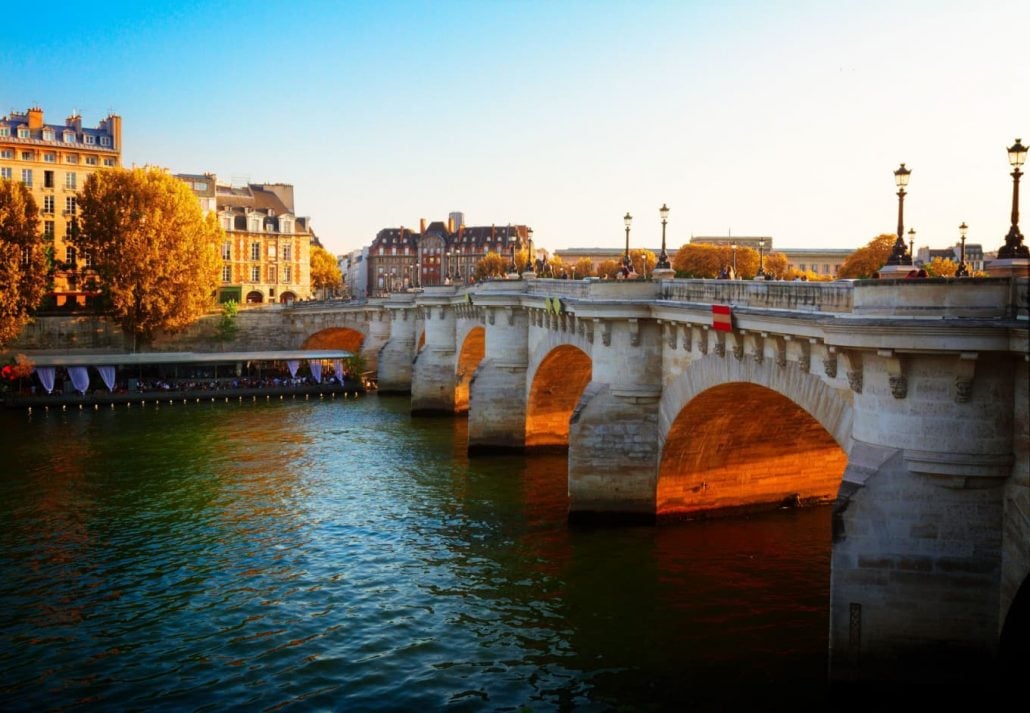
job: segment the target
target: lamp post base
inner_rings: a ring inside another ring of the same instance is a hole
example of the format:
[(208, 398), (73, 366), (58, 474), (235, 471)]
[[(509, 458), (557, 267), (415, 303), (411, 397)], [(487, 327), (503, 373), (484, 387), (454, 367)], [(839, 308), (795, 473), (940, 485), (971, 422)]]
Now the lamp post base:
[(887, 278), (892, 279), (901, 278), (905, 278), (908, 274), (916, 269), (913, 265), (893, 265), (889, 264), (880, 268), (879, 273), (881, 278)]
[(668, 268), (655, 268), (651, 274), (654, 280), (662, 280), (673, 279), (675, 276), (675, 270)]
[(1008, 259), (998, 259), (990, 261), (985, 264), (984, 269), (988, 276), (995, 277), (1030, 277), (1030, 259), (1022, 258), (1012, 258)]

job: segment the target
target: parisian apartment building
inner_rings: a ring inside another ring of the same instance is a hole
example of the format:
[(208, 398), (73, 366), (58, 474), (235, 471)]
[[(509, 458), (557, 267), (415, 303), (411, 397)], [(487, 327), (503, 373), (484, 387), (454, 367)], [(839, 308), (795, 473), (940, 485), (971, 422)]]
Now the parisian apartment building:
[(214, 173), (199, 174), (177, 174), (195, 193), (205, 214), (214, 211), (225, 235), (220, 248), (222, 263), (218, 296), (220, 302), (234, 300), (241, 304), (288, 303), (311, 298), (310, 271), (310, 254), (312, 242), (317, 243), (317, 238), (312, 231), (309, 218), (296, 215), (294, 205), (294, 187), (284, 183), (248, 183), (238, 186), (220, 182)]
[(42, 107), (34, 106), (23, 113), (13, 112), (0, 118), (0, 178), (21, 182), (30, 189), (40, 210), (40, 229), (53, 255), (55, 271), (52, 299), (55, 306), (84, 305), (95, 292), (88, 256), (78, 255), (67, 239), (77, 227), (78, 193), (88, 176), (99, 168), (121, 166), (122, 119), (111, 113), (94, 127), (84, 126), (81, 115), (74, 111), (61, 124), (46, 123)]

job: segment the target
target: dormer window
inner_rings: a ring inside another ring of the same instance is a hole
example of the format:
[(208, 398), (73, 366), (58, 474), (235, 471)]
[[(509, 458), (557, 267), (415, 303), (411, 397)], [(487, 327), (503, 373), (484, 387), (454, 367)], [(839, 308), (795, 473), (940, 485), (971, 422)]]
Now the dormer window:
[(109, 147), (111, 144), (111, 137), (107, 136), (100, 136), (100, 142), (101, 146), (105, 147)]
[(255, 215), (251, 215), (248, 220), (248, 230), (251, 232), (260, 232), (261, 228), (261, 221), (259, 217)]
[(42, 134), (43, 140), (48, 141), (55, 141), (55, 132), (49, 128), (44, 128)]
[(95, 144), (95, 138), (94, 136), (89, 134), (85, 134), (83, 138), (84, 138), (84, 143), (88, 145), (91, 145)]
[(30, 134), (28, 127), (18, 127), (17, 134), (18, 138), (23, 139), (28, 139)]
[(9, 137), (10, 135), (10, 128), (6, 126), (0, 126), (0, 137)]
[(63, 141), (66, 143), (76, 143), (76, 135), (74, 131), (63, 131)]

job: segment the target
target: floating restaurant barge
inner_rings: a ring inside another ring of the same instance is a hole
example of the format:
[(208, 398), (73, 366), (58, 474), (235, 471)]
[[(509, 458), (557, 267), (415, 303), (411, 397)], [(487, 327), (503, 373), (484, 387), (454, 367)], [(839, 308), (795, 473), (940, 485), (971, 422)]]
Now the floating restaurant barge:
[(365, 391), (375, 385), (364, 375), (346, 375), (342, 364), (354, 354), (341, 350), (297, 350), (289, 351), (197, 353), (191, 352), (154, 352), (123, 354), (29, 354), (33, 367), (32, 375), (21, 380), (21, 389), (0, 395), (3, 405), (8, 408), (92, 406), (169, 401), (188, 401), (267, 400), (278, 398), (351, 396)]

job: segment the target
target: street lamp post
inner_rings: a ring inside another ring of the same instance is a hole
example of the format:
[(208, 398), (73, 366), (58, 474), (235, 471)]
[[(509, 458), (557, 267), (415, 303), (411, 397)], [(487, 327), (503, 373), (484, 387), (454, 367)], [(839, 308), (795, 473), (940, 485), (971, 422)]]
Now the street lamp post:
[(533, 249), (533, 232), (532, 228), (527, 228), (527, 243), (528, 247), (527, 266), (527, 271), (535, 272), (535, 261)]
[(909, 255), (911, 263), (914, 267), (915, 264), (915, 260), (914, 243), (916, 232), (914, 228), (910, 228), (908, 232), (909, 244)]
[(902, 163), (899, 168), (894, 172), (896, 184), (898, 188), (898, 216), (897, 239), (887, 262), (888, 265), (912, 265), (911, 255), (906, 254), (906, 247), (904, 239), (903, 210), (903, 203), (906, 193), (905, 188), (908, 183), (911, 171)]
[(764, 269), (764, 252), (765, 242), (764, 238), (758, 240), (760, 256), (760, 265), (758, 270), (756, 276), (764, 279), (766, 277)]
[(511, 263), (509, 272), (514, 274), (518, 272), (515, 256), (515, 249), (516, 243), (515, 236), (509, 235)]
[(733, 277), (736, 278), (736, 273), (737, 269), (736, 262), (736, 257), (737, 245), (734, 241), (732, 244), (731, 242), (732, 257), (732, 261)]
[(1011, 227), (1005, 238), (1005, 243), (998, 251), (998, 259), (1030, 259), (1030, 248), (1023, 243), (1023, 237), (1018, 226), (1019, 214), (1019, 180), (1022, 175), (1020, 167), (1025, 161), (1028, 148), (1022, 145), (1021, 140), (1017, 138), (1015, 144), (1008, 149), (1009, 160), (1014, 169), (1011, 175), (1013, 179), (1013, 192), (1011, 218)]
[(623, 261), (624, 268), (626, 269), (627, 273), (632, 271), (632, 266), (629, 251), (629, 241), (631, 222), (632, 224), (632, 215), (628, 212), (624, 215), (625, 233), (625, 249)]
[(666, 228), (669, 212), (667, 205), (663, 204), (659, 211), (661, 217), (662, 231), (662, 246), (660, 255), (656, 267), (660, 269), (669, 269), (670, 265), (666, 249)]
[(960, 234), (960, 262), (956, 272), (956, 277), (969, 277), (969, 272), (965, 262), (965, 246), (967, 235), (968, 226), (964, 222), (959, 226)]

